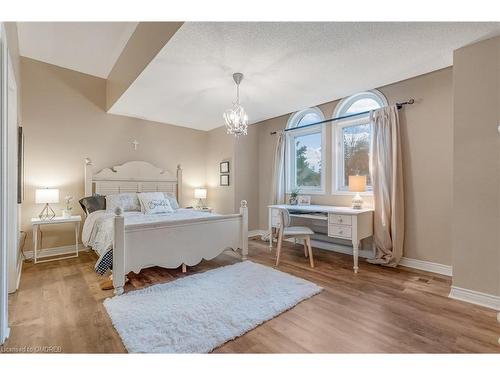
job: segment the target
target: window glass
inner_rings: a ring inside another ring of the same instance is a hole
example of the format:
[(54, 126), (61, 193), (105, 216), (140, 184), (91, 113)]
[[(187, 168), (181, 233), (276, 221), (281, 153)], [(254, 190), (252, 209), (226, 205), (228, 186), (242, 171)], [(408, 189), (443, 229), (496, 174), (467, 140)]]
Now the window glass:
[(297, 188), (306, 187), (321, 187), (321, 170), (322, 154), (321, 150), (322, 136), (321, 132), (311, 134), (296, 136), (294, 139), (295, 147), (295, 184)]
[(367, 175), (367, 186), (371, 186), (369, 166), (370, 147), (371, 135), (371, 127), (369, 123), (364, 124), (342, 127), (343, 169), (343, 186), (348, 186), (348, 180), (350, 175)]

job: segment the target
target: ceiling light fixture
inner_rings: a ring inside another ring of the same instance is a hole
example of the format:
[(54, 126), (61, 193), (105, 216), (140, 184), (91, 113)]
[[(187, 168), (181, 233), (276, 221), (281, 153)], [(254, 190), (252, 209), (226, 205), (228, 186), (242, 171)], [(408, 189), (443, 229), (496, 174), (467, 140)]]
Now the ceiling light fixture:
[(239, 136), (243, 135), (247, 135), (248, 117), (244, 109), (240, 104), (239, 95), (239, 86), (244, 76), (242, 73), (233, 73), (233, 79), (237, 86), (237, 96), (232, 108), (225, 111), (223, 115), (226, 125), (227, 134), (231, 134), (238, 138)]

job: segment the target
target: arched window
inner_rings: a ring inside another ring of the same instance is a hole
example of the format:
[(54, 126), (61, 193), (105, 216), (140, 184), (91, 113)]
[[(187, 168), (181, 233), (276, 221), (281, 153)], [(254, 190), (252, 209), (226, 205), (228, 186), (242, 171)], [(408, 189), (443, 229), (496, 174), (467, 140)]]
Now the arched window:
[(388, 105), (387, 101), (383, 94), (376, 90), (372, 90), (355, 94), (340, 101), (336, 107), (333, 116), (335, 118), (359, 113), (359, 116), (354, 116), (339, 120), (333, 123), (333, 142), (334, 162), (335, 170), (333, 174), (333, 184), (336, 194), (341, 193), (348, 192), (348, 181), (349, 175), (367, 175), (367, 190), (371, 191), (371, 183), (369, 167), (369, 162), (371, 138), (371, 126), (369, 120), (369, 111), (383, 107)]
[(324, 194), (325, 190), (325, 173), (323, 168), (325, 157), (325, 128), (324, 124), (315, 125), (304, 128), (299, 127), (316, 123), (325, 120), (322, 111), (317, 108), (307, 108), (291, 115), (287, 125), (287, 129), (300, 128), (286, 133), (286, 142), (287, 158), (286, 163), (287, 191), (289, 192), (297, 190), (302, 193), (317, 194)]

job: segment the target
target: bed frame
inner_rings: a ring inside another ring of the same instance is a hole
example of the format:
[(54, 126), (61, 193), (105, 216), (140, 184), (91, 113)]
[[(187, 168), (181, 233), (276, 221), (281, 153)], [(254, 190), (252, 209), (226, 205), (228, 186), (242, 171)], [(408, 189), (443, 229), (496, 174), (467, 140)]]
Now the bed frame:
[[(196, 265), (204, 259), (210, 260), (228, 249), (241, 252), (242, 260), (246, 259), (248, 252), (248, 213), (247, 202), (243, 200), (238, 214), (222, 215), (169, 222), (134, 224), (124, 225), (124, 216), (120, 209), (116, 209), (114, 221), (113, 264), (113, 286), (117, 295), (123, 294), (126, 274), (132, 272), (138, 273), (141, 269), (153, 266), (168, 268), (176, 268)], [(85, 197), (95, 193), (104, 195), (131, 192), (152, 192), (157, 191), (174, 193), (179, 203), (182, 195), (182, 168), (178, 165), (176, 176), (145, 161), (131, 161), (119, 166), (104, 169), (94, 174), (91, 160), (87, 158), (85, 162)]]

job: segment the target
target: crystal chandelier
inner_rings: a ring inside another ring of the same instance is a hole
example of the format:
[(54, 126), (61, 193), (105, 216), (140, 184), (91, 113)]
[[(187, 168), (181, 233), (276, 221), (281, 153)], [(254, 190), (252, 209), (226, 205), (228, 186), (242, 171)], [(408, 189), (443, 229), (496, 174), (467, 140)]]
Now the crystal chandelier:
[(244, 109), (240, 104), (239, 97), (239, 86), (244, 77), (242, 73), (233, 73), (233, 79), (237, 86), (237, 96), (232, 108), (225, 111), (223, 115), (226, 125), (227, 134), (231, 134), (237, 137), (243, 135), (247, 135), (248, 117)]

